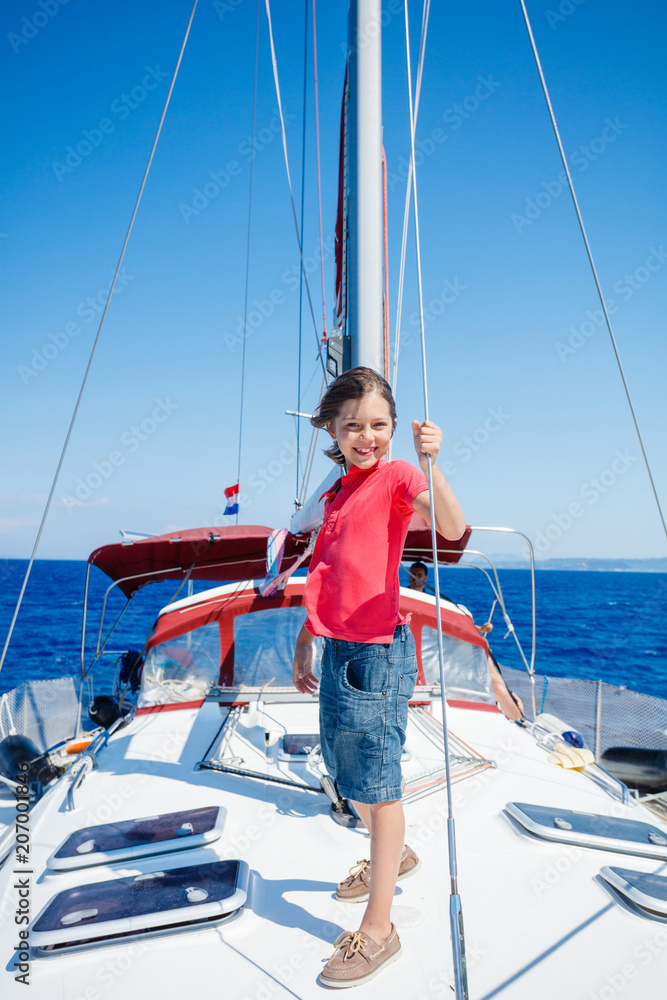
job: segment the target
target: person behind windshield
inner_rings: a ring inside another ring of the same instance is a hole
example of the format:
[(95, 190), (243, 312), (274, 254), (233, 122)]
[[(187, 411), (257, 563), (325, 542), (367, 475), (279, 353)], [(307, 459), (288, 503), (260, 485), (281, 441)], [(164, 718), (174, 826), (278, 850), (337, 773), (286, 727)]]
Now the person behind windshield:
[(409, 588), (423, 593), (424, 591), (428, 576), (428, 568), (423, 562), (417, 561), (411, 565), (408, 571), (409, 575)]

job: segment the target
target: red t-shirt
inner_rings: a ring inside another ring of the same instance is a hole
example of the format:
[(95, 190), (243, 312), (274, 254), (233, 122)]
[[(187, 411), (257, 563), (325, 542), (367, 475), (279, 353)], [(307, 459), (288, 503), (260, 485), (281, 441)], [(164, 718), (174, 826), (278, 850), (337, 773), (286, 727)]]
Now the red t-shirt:
[(316, 541), (305, 588), (305, 601), (308, 613), (306, 626), (313, 634), (356, 642), (392, 643), (395, 626), (407, 620), (399, 614), (398, 569), (412, 515), (414, 498), (429, 488), (424, 475), (406, 461), (380, 461), (366, 471), (353, 466), (342, 478), (339, 493), (326, 493), (324, 520)]

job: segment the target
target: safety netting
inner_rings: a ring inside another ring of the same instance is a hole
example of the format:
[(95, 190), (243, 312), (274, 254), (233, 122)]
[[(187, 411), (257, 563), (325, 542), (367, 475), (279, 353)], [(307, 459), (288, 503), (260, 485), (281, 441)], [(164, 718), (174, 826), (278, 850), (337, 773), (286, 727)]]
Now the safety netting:
[(9, 735), (20, 734), (29, 738), (39, 750), (43, 752), (75, 734), (77, 718), (78, 694), (74, 676), (67, 676), (51, 679), (26, 681), (14, 689), (0, 695), (0, 741)]
[[(667, 700), (634, 691), (627, 688), (589, 679), (558, 677), (534, 674), (536, 714), (544, 712), (557, 716), (582, 735), (587, 745), (597, 757), (610, 747), (633, 747), (653, 749), (667, 749)], [(527, 672), (502, 666), (502, 674), (509, 688), (522, 699), (526, 717), (533, 721), (533, 711), (530, 679)]]

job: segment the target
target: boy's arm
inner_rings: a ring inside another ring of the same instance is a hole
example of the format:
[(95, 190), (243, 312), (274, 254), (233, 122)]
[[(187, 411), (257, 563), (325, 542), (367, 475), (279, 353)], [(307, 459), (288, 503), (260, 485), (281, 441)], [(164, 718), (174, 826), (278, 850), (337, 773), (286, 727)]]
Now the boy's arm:
[(304, 624), (297, 639), (293, 663), (293, 682), (296, 689), (302, 693), (313, 693), (317, 690), (318, 682), (312, 673), (312, 649), (314, 637)]
[[(428, 454), (432, 459), (432, 473), (434, 509), (437, 531), (445, 538), (451, 541), (457, 541), (466, 530), (466, 520), (456, 497), (441, 471), (435, 463), (442, 440), (442, 433), (439, 427), (431, 421), (426, 421), (421, 424), (416, 419), (412, 424), (415, 448), (421, 470), (427, 475), (428, 463)], [(413, 509), (430, 524), (430, 512), (429, 493), (427, 489), (418, 495), (413, 502)]]

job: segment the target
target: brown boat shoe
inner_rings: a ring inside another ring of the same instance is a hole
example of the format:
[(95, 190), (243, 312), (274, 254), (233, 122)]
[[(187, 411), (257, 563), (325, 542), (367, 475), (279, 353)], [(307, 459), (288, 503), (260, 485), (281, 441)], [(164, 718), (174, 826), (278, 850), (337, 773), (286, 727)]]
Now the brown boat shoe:
[[(362, 902), (368, 900), (370, 888), (370, 860), (362, 859), (350, 868), (348, 877), (337, 885), (336, 898), (341, 901)], [(421, 863), (415, 853), (409, 846), (405, 844), (398, 871), (397, 881), (412, 875), (421, 868)]]
[(385, 967), (397, 960), (401, 954), (401, 945), (393, 922), (390, 933), (384, 944), (379, 945), (368, 936), (359, 931), (345, 931), (334, 942), (334, 952), (322, 970), (320, 977), (322, 984), (336, 988), (343, 988), (361, 985), (371, 980)]

